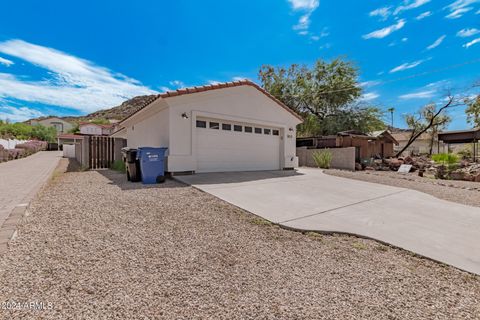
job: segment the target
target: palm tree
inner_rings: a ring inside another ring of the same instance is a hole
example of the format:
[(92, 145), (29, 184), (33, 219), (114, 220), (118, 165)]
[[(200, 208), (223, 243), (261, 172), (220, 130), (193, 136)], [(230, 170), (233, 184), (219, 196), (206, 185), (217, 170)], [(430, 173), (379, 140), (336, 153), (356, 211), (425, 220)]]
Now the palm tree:
[(393, 129), (394, 123), (394, 114), (395, 108), (391, 107), (392, 108), (388, 108), (387, 111), (390, 112), (391, 116), (391, 126)]

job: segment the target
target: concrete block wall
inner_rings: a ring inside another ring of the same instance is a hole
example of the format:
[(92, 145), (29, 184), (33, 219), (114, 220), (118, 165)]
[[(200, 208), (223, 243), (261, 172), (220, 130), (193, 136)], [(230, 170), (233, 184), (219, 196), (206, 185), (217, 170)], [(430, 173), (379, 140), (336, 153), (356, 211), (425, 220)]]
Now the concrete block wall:
[(307, 149), (307, 147), (301, 147), (296, 149), (298, 160), (299, 158), (299, 166), (313, 167), (317, 167), (313, 159), (313, 153), (317, 151), (327, 150), (332, 153), (332, 159), (331, 168), (336, 169), (350, 170), (353, 171), (355, 170), (355, 147), (337, 148), (315, 149)]

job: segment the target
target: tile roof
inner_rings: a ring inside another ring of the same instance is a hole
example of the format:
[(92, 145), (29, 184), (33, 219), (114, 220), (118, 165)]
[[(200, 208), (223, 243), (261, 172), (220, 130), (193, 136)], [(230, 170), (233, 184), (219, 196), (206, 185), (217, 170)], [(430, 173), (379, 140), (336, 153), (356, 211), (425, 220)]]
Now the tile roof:
[(188, 88), (182, 88), (177, 90), (164, 92), (154, 96), (150, 99), (146, 100), (145, 102), (137, 111), (123, 119), (120, 123), (124, 122), (126, 120), (134, 115), (155, 101), (160, 98), (170, 98), (182, 95), (190, 94), (219, 89), (242, 86), (247, 85), (251, 86), (255, 88), (277, 103), (280, 106), (297, 118), (302, 121), (303, 121), (302, 117), (292, 110), (282, 102), (255, 83), (249, 80), (242, 80), (238, 81), (228, 82), (223, 83), (213, 84), (201, 86), (197, 86)]
[(64, 139), (84, 139), (85, 137), (85, 135), (73, 134), (61, 134), (57, 136), (57, 138)]
[(80, 121), (79, 126), (88, 125), (92, 125), (101, 127), (106, 128), (111, 128), (115, 125), (113, 124), (100, 124), (89, 122), (81, 122)]

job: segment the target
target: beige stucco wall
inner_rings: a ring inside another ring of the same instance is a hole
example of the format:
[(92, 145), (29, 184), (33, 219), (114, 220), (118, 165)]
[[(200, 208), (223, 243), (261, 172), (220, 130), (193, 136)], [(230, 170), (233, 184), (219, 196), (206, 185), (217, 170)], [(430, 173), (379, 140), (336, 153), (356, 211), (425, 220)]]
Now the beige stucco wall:
[[(136, 122), (131, 124), (126, 127), (126, 134), (129, 147), (137, 148), (140, 147), (169, 147), (169, 116), (170, 110), (165, 107), (158, 112), (150, 114)], [(159, 104), (158, 107), (160, 109)]]
[[(251, 86), (234, 87), (208, 91), (187, 95), (180, 96), (173, 99), (165, 99), (170, 107), (170, 125), (169, 129), (170, 141), (170, 148), (168, 162), (168, 171), (196, 171), (196, 137), (194, 133), (196, 118), (201, 117), (230, 120), (231, 121), (265, 125), (280, 128), (282, 133), (280, 151), (281, 155), (281, 168), (292, 168), (298, 166), (298, 159), (296, 155), (296, 125), (301, 122), (287, 111), (282, 108), (275, 102), (256, 89)], [(181, 113), (186, 113), (189, 118), (184, 120)], [(192, 169), (181, 170), (187, 168)]]
[(85, 125), (81, 125), (79, 129), (81, 134), (94, 135), (102, 135), (102, 127), (94, 124), (83, 124)]
[(355, 170), (355, 147), (338, 148), (320, 149), (307, 149), (307, 147), (301, 147), (296, 149), (297, 155), (299, 159), (299, 165), (309, 167), (317, 167), (313, 159), (313, 153), (318, 151), (327, 150), (332, 153), (332, 159), (331, 168), (337, 169), (350, 170)]
[(55, 123), (62, 123), (63, 125), (63, 130), (57, 130), (57, 132), (62, 133), (66, 133), (73, 128), (73, 125), (61, 119), (57, 118), (53, 117), (55, 118), (49, 118), (41, 120), (32, 120), (31, 123), (32, 125), (36, 125), (40, 124), (47, 127), (53, 127)]

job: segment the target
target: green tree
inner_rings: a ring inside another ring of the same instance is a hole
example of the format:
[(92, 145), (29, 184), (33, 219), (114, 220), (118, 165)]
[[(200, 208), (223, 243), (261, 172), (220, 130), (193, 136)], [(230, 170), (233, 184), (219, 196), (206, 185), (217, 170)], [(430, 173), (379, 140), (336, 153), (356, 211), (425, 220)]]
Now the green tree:
[(10, 123), (2, 121), (0, 123), (0, 138), (13, 138), (25, 140), (30, 139), (36, 139), (49, 142), (54, 142), (57, 134), (55, 128), (51, 127), (46, 127), (41, 125), (31, 126), (27, 124), (23, 123)]
[(480, 125), (480, 94), (477, 98), (471, 101), (465, 101), (467, 105), (465, 112), (467, 115), (467, 122), (475, 127), (479, 127)]
[(95, 118), (97, 119), (93, 119), (88, 122), (90, 122), (94, 124), (100, 124), (98, 125), (106, 124), (110, 124), (110, 121), (106, 119), (102, 118)]
[(312, 68), (295, 64), (287, 68), (267, 65), (262, 66), (259, 72), (259, 79), (266, 90), (304, 118), (306, 122), (299, 127), (298, 134), (302, 136), (324, 134), (334, 134), (340, 131), (353, 129), (363, 131), (384, 127), (383, 122), (376, 117), (382, 113), (378, 108), (367, 106), (361, 106), (355, 103), (361, 96), (362, 91), (357, 81), (358, 77), (358, 70), (352, 62), (338, 58), (328, 62), (319, 59)]
[(450, 121), (450, 117), (445, 114), (446, 109), (453, 106), (454, 98), (450, 96), (446, 104), (439, 108), (434, 104), (430, 104), (425, 106), (415, 113), (405, 115), (404, 119), (408, 127), (411, 131), (411, 134), (406, 144), (396, 155), (396, 157), (400, 156), (408, 147), (424, 133), (428, 131), (433, 131), (432, 127), (437, 127), (437, 129), (444, 125)]

